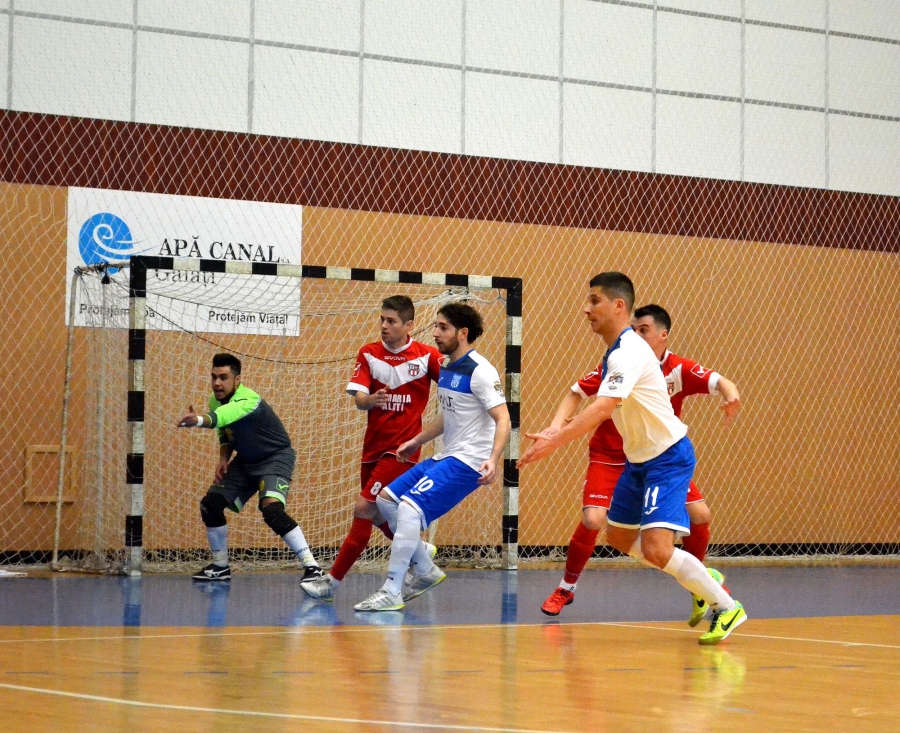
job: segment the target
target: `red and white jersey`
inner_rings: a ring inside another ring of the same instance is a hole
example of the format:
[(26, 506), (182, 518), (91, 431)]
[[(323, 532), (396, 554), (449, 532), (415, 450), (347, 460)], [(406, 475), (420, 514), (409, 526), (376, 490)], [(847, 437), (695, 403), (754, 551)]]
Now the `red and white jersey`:
[[(607, 419), (599, 425), (590, 441), (589, 447), (590, 461), (618, 465), (624, 465), (625, 457), (622, 438), (618, 432), (612, 419)], [(602, 382), (600, 364), (597, 369), (588, 373), (572, 386), (571, 390), (585, 398), (596, 396)]]
[(368, 344), (359, 349), (353, 375), (345, 389), (350, 395), (359, 392), (370, 394), (382, 389), (388, 389), (389, 401), (368, 411), (367, 429), (364, 437), (362, 462), (376, 461), (385, 454), (394, 453), (401, 444), (418, 434), (422, 428), (422, 416), (428, 401), (431, 383), (438, 381), (442, 356), (436, 348), (410, 339), (404, 346), (394, 352), (381, 341)]
[[(666, 351), (660, 364), (675, 415), (680, 419), (684, 398), (691, 395), (715, 393), (720, 375), (704, 367), (696, 362)], [(611, 419), (607, 419), (597, 428), (589, 444), (590, 461), (611, 464), (624, 464), (625, 458), (622, 439)], [(575, 392), (586, 398), (596, 396), (601, 384), (601, 365), (597, 369), (588, 373), (570, 388)]]
[(694, 361), (666, 351), (660, 363), (667, 386), (669, 396), (676, 416), (680, 417), (684, 398), (691, 395), (715, 393), (720, 375), (706, 368)]

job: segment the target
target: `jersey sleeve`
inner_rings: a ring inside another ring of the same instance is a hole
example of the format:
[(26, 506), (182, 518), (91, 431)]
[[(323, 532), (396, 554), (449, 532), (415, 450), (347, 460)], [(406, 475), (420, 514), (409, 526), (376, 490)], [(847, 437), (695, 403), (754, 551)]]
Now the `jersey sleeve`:
[(369, 395), (372, 378), (368, 362), (365, 351), (361, 349), (358, 353), (353, 373), (350, 380), (345, 389), (348, 394), (354, 394), (360, 392)]
[[(242, 390), (239, 394), (237, 391), (228, 403), (218, 406), (211, 413), (213, 424), (209, 427), (221, 430), (243, 418), (255, 411), (261, 402), (260, 396), (251, 390)], [(220, 431), (220, 441), (222, 434)]]
[(719, 375), (716, 373), (691, 360), (685, 360), (682, 362), (681, 373), (683, 392), (685, 396), (691, 395), (706, 394), (713, 393), (718, 382)]
[(620, 399), (628, 398), (641, 375), (641, 367), (630, 358), (625, 350), (619, 349), (611, 354), (607, 361), (607, 372), (596, 395)]
[[(216, 399), (214, 394), (210, 394), (208, 402), (208, 413), (211, 418), (215, 414), (215, 410), (219, 407), (219, 403)], [(230, 444), (230, 440), (226, 433), (223, 429), (219, 428), (217, 432), (220, 445), (226, 445)]]
[(572, 386), (571, 390), (585, 398), (588, 398), (596, 395), (601, 385), (600, 370), (597, 369), (588, 373)]
[(432, 347), (429, 351), (428, 378), (435, 383), (439, 382), (441, 363), (444, 357), (438, 350)]
[(502, 386), (498, 372), (491, 366), (482, 363), (475, 371), (472, 376), (471, 386), (472, 392), (487, 411), (506, 402)]

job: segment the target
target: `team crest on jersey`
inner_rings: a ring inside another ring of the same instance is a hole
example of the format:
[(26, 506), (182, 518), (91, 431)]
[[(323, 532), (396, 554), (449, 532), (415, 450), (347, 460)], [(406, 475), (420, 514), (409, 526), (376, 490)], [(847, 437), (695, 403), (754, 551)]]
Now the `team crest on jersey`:
[(675, 393), (675, 386), (674, 382), (670, 381), (667, 381), (667, 390), (668, 394), (671, 398)]
[(704, 378), (710, 371), (699, 364), (697, 364), (691, 369), (691, 373), (700, 378)]
[(495, 381), (493, 385), (494, 390), (499, 394), (503, 396), (503, 392), (502, 387), (500, 381)]
[(421, 372), (421, 365), (417, 362), (408, 362), (407, 366), (409, 375), (412, 377), (418, 377)]
[(459, 386), (460, 382), (461, 382), (462, 376), (458, 374), (454, 374), (452, 378), (450, 386), (451, 388), (455, 388)]

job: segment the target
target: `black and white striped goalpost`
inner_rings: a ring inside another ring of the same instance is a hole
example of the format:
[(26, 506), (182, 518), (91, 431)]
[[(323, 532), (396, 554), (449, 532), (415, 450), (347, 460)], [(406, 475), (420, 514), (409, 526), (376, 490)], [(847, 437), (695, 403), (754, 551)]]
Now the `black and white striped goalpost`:
[(519, 474), (516, 464), (520, 449), (520, 385), (522, 330), (522, 278), (424, 272), (213, 260), (135, 255), (130, 261), (129, 302), (127, 437), (126, 488), (125, 548), (126, 552), (125, 573), (132, 576), (141, 574), (143, 558), (144, 469), (145, 441), (145, 371), (147, 316), (147, 270), (165, 270), (271, 276), (498, 289), (506, 291), (505, 390), (512, 426), (511, 436), (504, 455), (503, 477), (502, 564), (503, 569), (516, 569), (518, 562), (518, 526)]

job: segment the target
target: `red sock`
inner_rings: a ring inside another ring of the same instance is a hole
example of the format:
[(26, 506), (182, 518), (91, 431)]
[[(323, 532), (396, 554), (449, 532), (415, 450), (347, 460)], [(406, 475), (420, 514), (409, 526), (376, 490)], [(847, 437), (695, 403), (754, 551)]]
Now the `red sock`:
[(576, 583), (587, 562), (592, 555), (600, 530), (589, 530), (583, 523), (579, 523), (571, 539), (568, 547), (564, 578), (565, 583)]
[(682, 549), (703, 562), (706, 556), (710, 538), (710, 529), (709, 524), (690, 524), (690, 535), (682, 538)]
[(392, 541), (394, 537), (394, 533), (391, 530), (387, 521), (377, 527), (382, 531), (386, 538)]
[(366, 548), (372, 531), (373, 524), (371, 520), (354, 518), (349, 532), (342, 544), (330, 572), (335, 579), (342, 580), (353, 565), (359, 558)]

